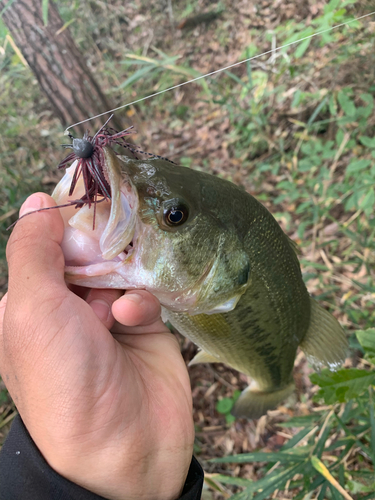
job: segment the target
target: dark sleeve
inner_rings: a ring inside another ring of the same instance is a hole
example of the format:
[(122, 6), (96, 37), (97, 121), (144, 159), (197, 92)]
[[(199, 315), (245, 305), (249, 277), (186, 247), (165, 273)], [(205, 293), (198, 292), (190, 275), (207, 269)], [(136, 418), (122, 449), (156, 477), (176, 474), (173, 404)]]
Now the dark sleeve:
[[(75, 484), (61, 476), (52, 469), (45, 460), (32, 440), (20, 417), (16, 416), (8, 436), (0, 453), (0, 500), (105, 500), (105, 499)], [(194, 457), (193, 457), (182, 495), (179, 500), (200, 500), (203, 483), (203, 470)]]

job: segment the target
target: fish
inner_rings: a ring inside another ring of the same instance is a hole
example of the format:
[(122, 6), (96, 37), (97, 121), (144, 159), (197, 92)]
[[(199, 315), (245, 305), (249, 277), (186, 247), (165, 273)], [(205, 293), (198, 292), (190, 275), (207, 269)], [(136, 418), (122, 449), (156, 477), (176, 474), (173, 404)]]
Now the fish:
[[(325, 366), (334, 371), (345, 361), (348, 345), (344, 331), (335, 317), (317, 303), (309, 294), (302, 277), (297, 246), (283, 231), (271, 213), (257, 200), (242, 188), (229, 181), (208, 173), (177, 165), (160, 158), (137, 159), (117, 154), (107, 145), (103, 150), (102, 169), (111, 194), (95, 206), (95, 214), (89, 203), (75, 209), (69, 190), (77, 163), (70, 166), (52, 194), (57, 204), (73, 204), (60, 210), (64, 221), (65, 228), (62, 246), (65, 258), (65, 278), (68, 283), (95, 288), (146, 289), (156, 296), (162, 305), (162, 317), (201, 349), (190, 363), (223, 363), (250, 377), (251, 382), (236, 401), (232, 413), (237, 417), (258, 418), (283, 402), (295, 389), (293, 370), (297, 349), (301, 348), (314, 368), (318, 370)], [(84, 180), (75, 178), (75, 198), (83, 199), (85, 191)]]

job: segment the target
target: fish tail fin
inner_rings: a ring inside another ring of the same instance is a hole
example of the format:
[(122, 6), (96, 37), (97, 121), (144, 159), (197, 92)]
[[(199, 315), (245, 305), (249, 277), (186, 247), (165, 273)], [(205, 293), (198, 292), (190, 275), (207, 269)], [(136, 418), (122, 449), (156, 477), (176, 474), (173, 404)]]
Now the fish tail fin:
[(337, 370), (347, 357), (348, 343), (343, 329), (334, 316), (319, 305), (315, 300), (311, 298), (311, 317), (309, 329), (300, 345), (308, 360), (315, 370), (319, 370), (326, 365), (332, 371)]
[(287, 385), (279, 389), (272, 391), (263, 391), (259, 389), (255, 381), (253, 381), (248, 388), (244, 390), (236, 402), (232, 411), (232, 414), (237, 417), (244, 417), (254, 419), (258, 418), (267, 413), (267, 411), (276, 407), (285, 399), (292, 394), (295, 388), (294, 380)]

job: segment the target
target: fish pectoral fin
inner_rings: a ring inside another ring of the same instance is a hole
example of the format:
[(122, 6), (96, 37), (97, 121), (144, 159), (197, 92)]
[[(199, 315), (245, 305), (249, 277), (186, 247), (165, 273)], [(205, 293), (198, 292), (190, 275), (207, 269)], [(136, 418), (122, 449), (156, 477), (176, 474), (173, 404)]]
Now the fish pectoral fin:
[(251, 419), (256, 419), (267, 413), (267, 411), (275, 408), (284, 400), (294, 392), (295, 385), (293, 380), (289, 384), (281, 388), (274, 390), (266, 391), (258, 389), (257, 384), (253, 382), (249, 387), (244, 390), (235, 404), (232, 413), (235, 417), (245, 417)]
[(231, 299), (209, 311), (205, 312), (205, 314), (210, 314), (208, 315), (229, 312), (233, 310), (236, 306), (242, 295), (239, 295)]
[(348, 342), (343, 329), (333, 315), (319, 305), (314, 299), (310, 298), (311, 304), (311, 316), (309, 329), (300, 345), (308, 360), (315, 370), (320, 370), (324, 365), (333, 371), (337, 370), (346, 359), (348, 347)]
[(201, 349), (189, 363), (188, 366), (197, 365), (195, 364), (202, 363), (220, 363), (221, 361), (217, 358), (213, 356), (202, 350)]

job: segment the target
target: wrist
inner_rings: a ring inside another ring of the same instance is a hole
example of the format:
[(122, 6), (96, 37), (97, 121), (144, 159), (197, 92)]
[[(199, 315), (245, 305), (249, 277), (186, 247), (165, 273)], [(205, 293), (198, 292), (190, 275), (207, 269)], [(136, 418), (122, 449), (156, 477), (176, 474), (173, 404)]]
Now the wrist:
[[(91, 446), (67, 446), (66, 442), (56, 443), (52, 446), (39, 448), (47, 462), (58, 474), (72, 482), (88, 490), (109, 500), (175, 500), (179, 498), (183, 489), (190, 466), (193, 450), (193, 442), (186, 444), (187, 440), (182, 437), (176, 438), (175, 444), (168, 449), (163, 448), (161, 444), (156, 442), (152, 443), (148, 439), (148, 446), (141, 438), (135, 439), (131, 442), (119, 438), (117, 442), (109, 444), (97, 443), (96, 450), (92, 446), (92, 440), (88, 437)], [(185, 444), (178, 447), (178, 443)]]
[[(91, 492), (72, 482), (49, 467), (31, 437), (19, 416), (16, 416), (0, 454), (0, 475), (1, 491), (7, 492), (6, 498), (24, 498), (25, 492), (25, 484), (27, 484), (27, 496), (34, 499), (50, 498), (52, 490), (60, 498), (79, 498), (92, 500), (102, 498), (103, 496), (98, 497), (95, 491)], [(182, 491), (173, 496), (174, 500), (189, 493), (189, 497), (199, 500), (203, 481), (203, 472), (197, 461), (193, 458), (191, 462), (188, 474)], [(147, 500), (155, 498), (152, 492), (148, 494)], [(122, 494), (114, 498), (126, 499)], [(143, 479), (142, 484), (147, 482)], [(172, 498), (168, 496), (163, 498)]]
[(98, 464), (108, 463), (107, 457), (90, 457), (85, 460), (80, 459), (79, 461), (68, 460), (64, 461), (60, 460), (56, 463), (47, 459), (48, 463), (58, 474), (72, 482), (108, 500), (177, 500), (180, 496), (184, 486), (191, 461), (192, 453), (190, 449), (186, 456), (172, 454), (165, 459), (158, 457), (158, 464), (155, 464), (156, 456), (142, 456), (142, 463), (140, 467), (138, 461), (129, 463), (119, 464), (109, 470), (105, 467), (99, 467)]

